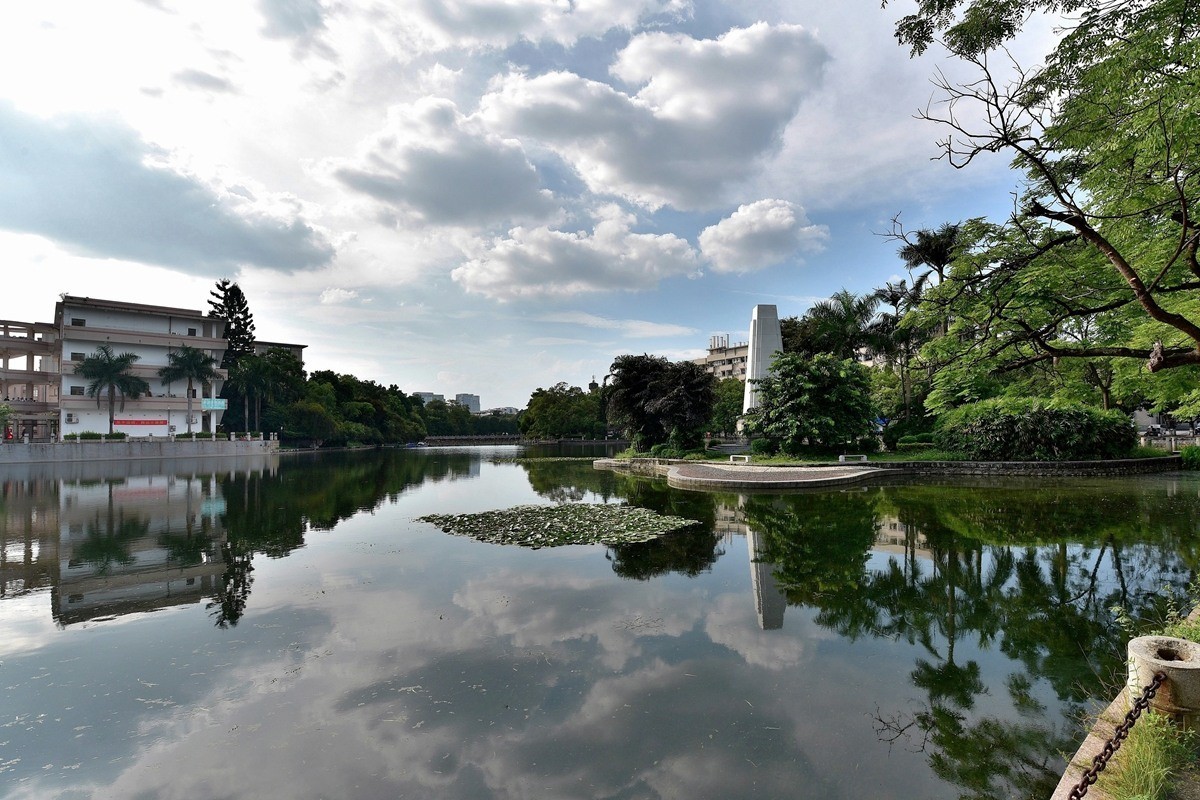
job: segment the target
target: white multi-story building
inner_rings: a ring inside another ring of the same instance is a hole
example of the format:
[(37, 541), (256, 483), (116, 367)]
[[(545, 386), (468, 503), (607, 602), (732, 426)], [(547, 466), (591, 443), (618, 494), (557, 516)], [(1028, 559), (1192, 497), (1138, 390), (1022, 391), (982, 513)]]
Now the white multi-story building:
[[(131, 372), (149, 383), (150, 394), (119, 404), (112, 430), (138, 436), (161, 436), (188, 431), (186, 382), (165, 383), (157, 373), (169, 363), (168, 354), (184, 345), (200, 350), (220, 364), (226, 345), (224, 320), (205, 316), (203, 311), (78, 297), (65, 296), (56, 304), (53, 353), (41, 355), (42, 371), (58, 374), (58, 384), (50, 389), (58, 391), (59, 433), (109, 432), (107, 396), (97, 399), (86, 395), (88, 381), (74, 370), (101, 345), (109, 345), (115, 354), (130, 352), (138, 356)], [(217, 400), (226, 374), (218, 369), (219, 378), (208, 385), (193, 385), (191, 429), (195, 431), (214, 431), (221, 418), (223, 401)]]
[(455, 403), (468, 409), (473, 414), (480, 414), (480, 398), (478, 395), (461, 393), (455, 395)]
[(693, 363), (703, 367), (708, 373), (712, 374), (719, 380), (732, 377), (745, 381), (749, 351), (749, 346), (746, 342), (731, 344), (728, 334), (710, 337), (710, 342), (708, 355), (704, 357), (693, 359)]

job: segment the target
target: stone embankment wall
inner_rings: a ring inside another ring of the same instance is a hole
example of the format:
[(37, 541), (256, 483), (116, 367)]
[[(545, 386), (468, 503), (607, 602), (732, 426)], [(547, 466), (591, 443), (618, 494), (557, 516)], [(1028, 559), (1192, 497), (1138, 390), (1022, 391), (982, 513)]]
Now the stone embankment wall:
[(910, 474), (948, 475), (1006, 475), (1061, 476), (1116, 475), (1155, 473), (1182, 469), (1182, 459), (1178, 454), (1160, 457), (1133, 459), (1119, 459), (1096, 461), (1033, 462), (915, 461), (898, 462), (870, 461), (865, 465), (882, 469), (898, 469)]
[[(946, 476), (961, 475), (1060, 476), (1065, 477), (1107, 475), (1127, 475), (1166, 472), (1183, 468), (1179, 454), (1161, 457), (1096, 461), (1036, 462), (911, 461), (880, 461), (854, 462), (853, 466), (869, 467), (912, 475)], [(593, 463), (596, 468), (615, 469), (641, 475), (666, 477), (672, 465), (699, 463), (707, 463), (673, 459), (636, 458), (627, 460), (599, 459)], [(846, 463), (829, 462), (824, 464), (805, 464), (804, 467), (823, 466), (846, 468)], [(751, 459), (751, 465), (759, 466)]]
[(121, 441), (83, 441), (48, 443), (29, 443), (8, 442), (0, 446), (0, 465), (57, 462), (98, 461), (112, 461), (142, 459), (167, 459), (218, 456), (254, 455), (279, 452), (279, 442), (275, 440), (200, 441), (159, 439), (149, 440), (138, 439)]

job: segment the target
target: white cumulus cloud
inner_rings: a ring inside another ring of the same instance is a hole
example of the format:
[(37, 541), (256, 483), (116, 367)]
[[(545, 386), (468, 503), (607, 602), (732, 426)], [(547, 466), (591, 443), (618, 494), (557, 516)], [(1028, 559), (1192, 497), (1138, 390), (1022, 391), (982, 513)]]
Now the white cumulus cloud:
[(503, 300), (525, 297), (563, 296), (604, 291), (650, 289), (667, 277), (698, 275), (698, 255), (687, 241), (672, 234), (645, 234), (632, 231), (633, 217), (611, 206), (602, 211), (592, 233), (555, 230), (545, 227), (512, 229), (507, 235), (491, 242), (483, 253), (452, 271), (452, 278), (467, 291)]
[(797, 113), (803, 99), (820, 85), (827, 55), (823, 46), (802, 26), (759, 24), (729, 31), (716, 39), (698, 40), (683, 34), (652, 33), (636, 35), (618, 56), (611, 70), (616, 79), (640, 88), (634, 95), (563, 70), (532, 77), (516, 72), (496, 79), (480, 104), (480, 116), (496, 128), (545, 143), (573, 166), (592, 192), (618, 195), (647, 207), (708, 208), (718, 203), (721, 191), (733, 183), (751, 177), (759, 161), (777, 150), (784, 130)]
[(739, 207), (732, 215), (703, 230), (699, 237), (700, 250), (718, 272), (751, 272), (782, 262), (798, 252), (815, 252), (823, 249), (829, 238), (828, 226), (811, 224), (802, 207), (786, 200), (764, 199)]
[(355, 290), (351, 290), (335, 287), (331, 287), (324, 290), (321, 294), (319, 300), (320, 304), (331, 305), (340, 304), (357, 298), (360, 294)]
[(348, 188), (365, 194), (396, 210), (409, 212), (428, 223), (455, 225), (487, 224), (508, 221), (544, 218), (556, 208), (549, 193), (541, 188), (538, 176), (519, 142), (488, 133), (459, 112), (453, 101), (429, 97), (412, 104), (399, 105), (389, 110), (387, 124), (363, 144), (356, 159), (330, 161), (333, 176)]

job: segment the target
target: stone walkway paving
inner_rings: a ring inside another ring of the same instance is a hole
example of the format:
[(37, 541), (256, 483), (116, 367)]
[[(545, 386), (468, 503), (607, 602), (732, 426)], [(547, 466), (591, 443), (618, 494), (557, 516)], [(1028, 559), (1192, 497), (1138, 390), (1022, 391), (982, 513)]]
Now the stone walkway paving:
[(682, 488), (804, 488), (856, 482), (872, 477), (883, 471), (875, 468), (858, 466), (814, 467), (778, 467), (736, 464), (689, 463), (672, 465), (668, 472), (668, 484)]

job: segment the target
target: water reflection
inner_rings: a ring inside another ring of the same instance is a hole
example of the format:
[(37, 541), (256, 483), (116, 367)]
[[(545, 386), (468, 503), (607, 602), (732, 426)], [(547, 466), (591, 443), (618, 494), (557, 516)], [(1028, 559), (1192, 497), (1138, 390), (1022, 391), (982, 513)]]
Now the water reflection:
[[(7, 692), (0, 702), (0, 797), (80, 796), (508, 797), (1041, 797), (1079, 734), (1071, 716), (1120, 664), (1121, 635), (1107, 607), (1121, 601), (1136, 614), (1153, 612), (1161, 583), (1182, 587), (1195, 571), (1199, 509), (1195, 477), (1064, 483), (901, 484), (842, 492), (738, 497), (686, 492), (569, 462), (489, 463), (486, 452), (376, 452), (223, 464), (209, 461), (118, 474), (25, 474), (3, 482), (0, 630)], [(700, 521), (697, 530), (638, 545), (527, 550), (447, 536), (415, 519), (426, 513), (505, 507), (530, 502), (627, 502)], [(21, 618), (18, 610), (35, 605), (49, 630)]]
[(282, 475), (279, 455), (233, 459), (154, 460), (113, 463), (23, 465), (6, 469), (0, 488), (4, 513), (0, 520), (0, 600), (49, 588), (49, 612), (60, 626), (204, 601), (217, 627), (236, 626), (250, 600), (255, 554), (279, 558), (303, 546), (306, 532), (331, 530), (341, 521), (374, 509), (418, 484), (479, 477), (480, 459), (473, 453), (444, 451), (413, 457), (386, 450), (369, 459), (342, 453), (291, 457)]

